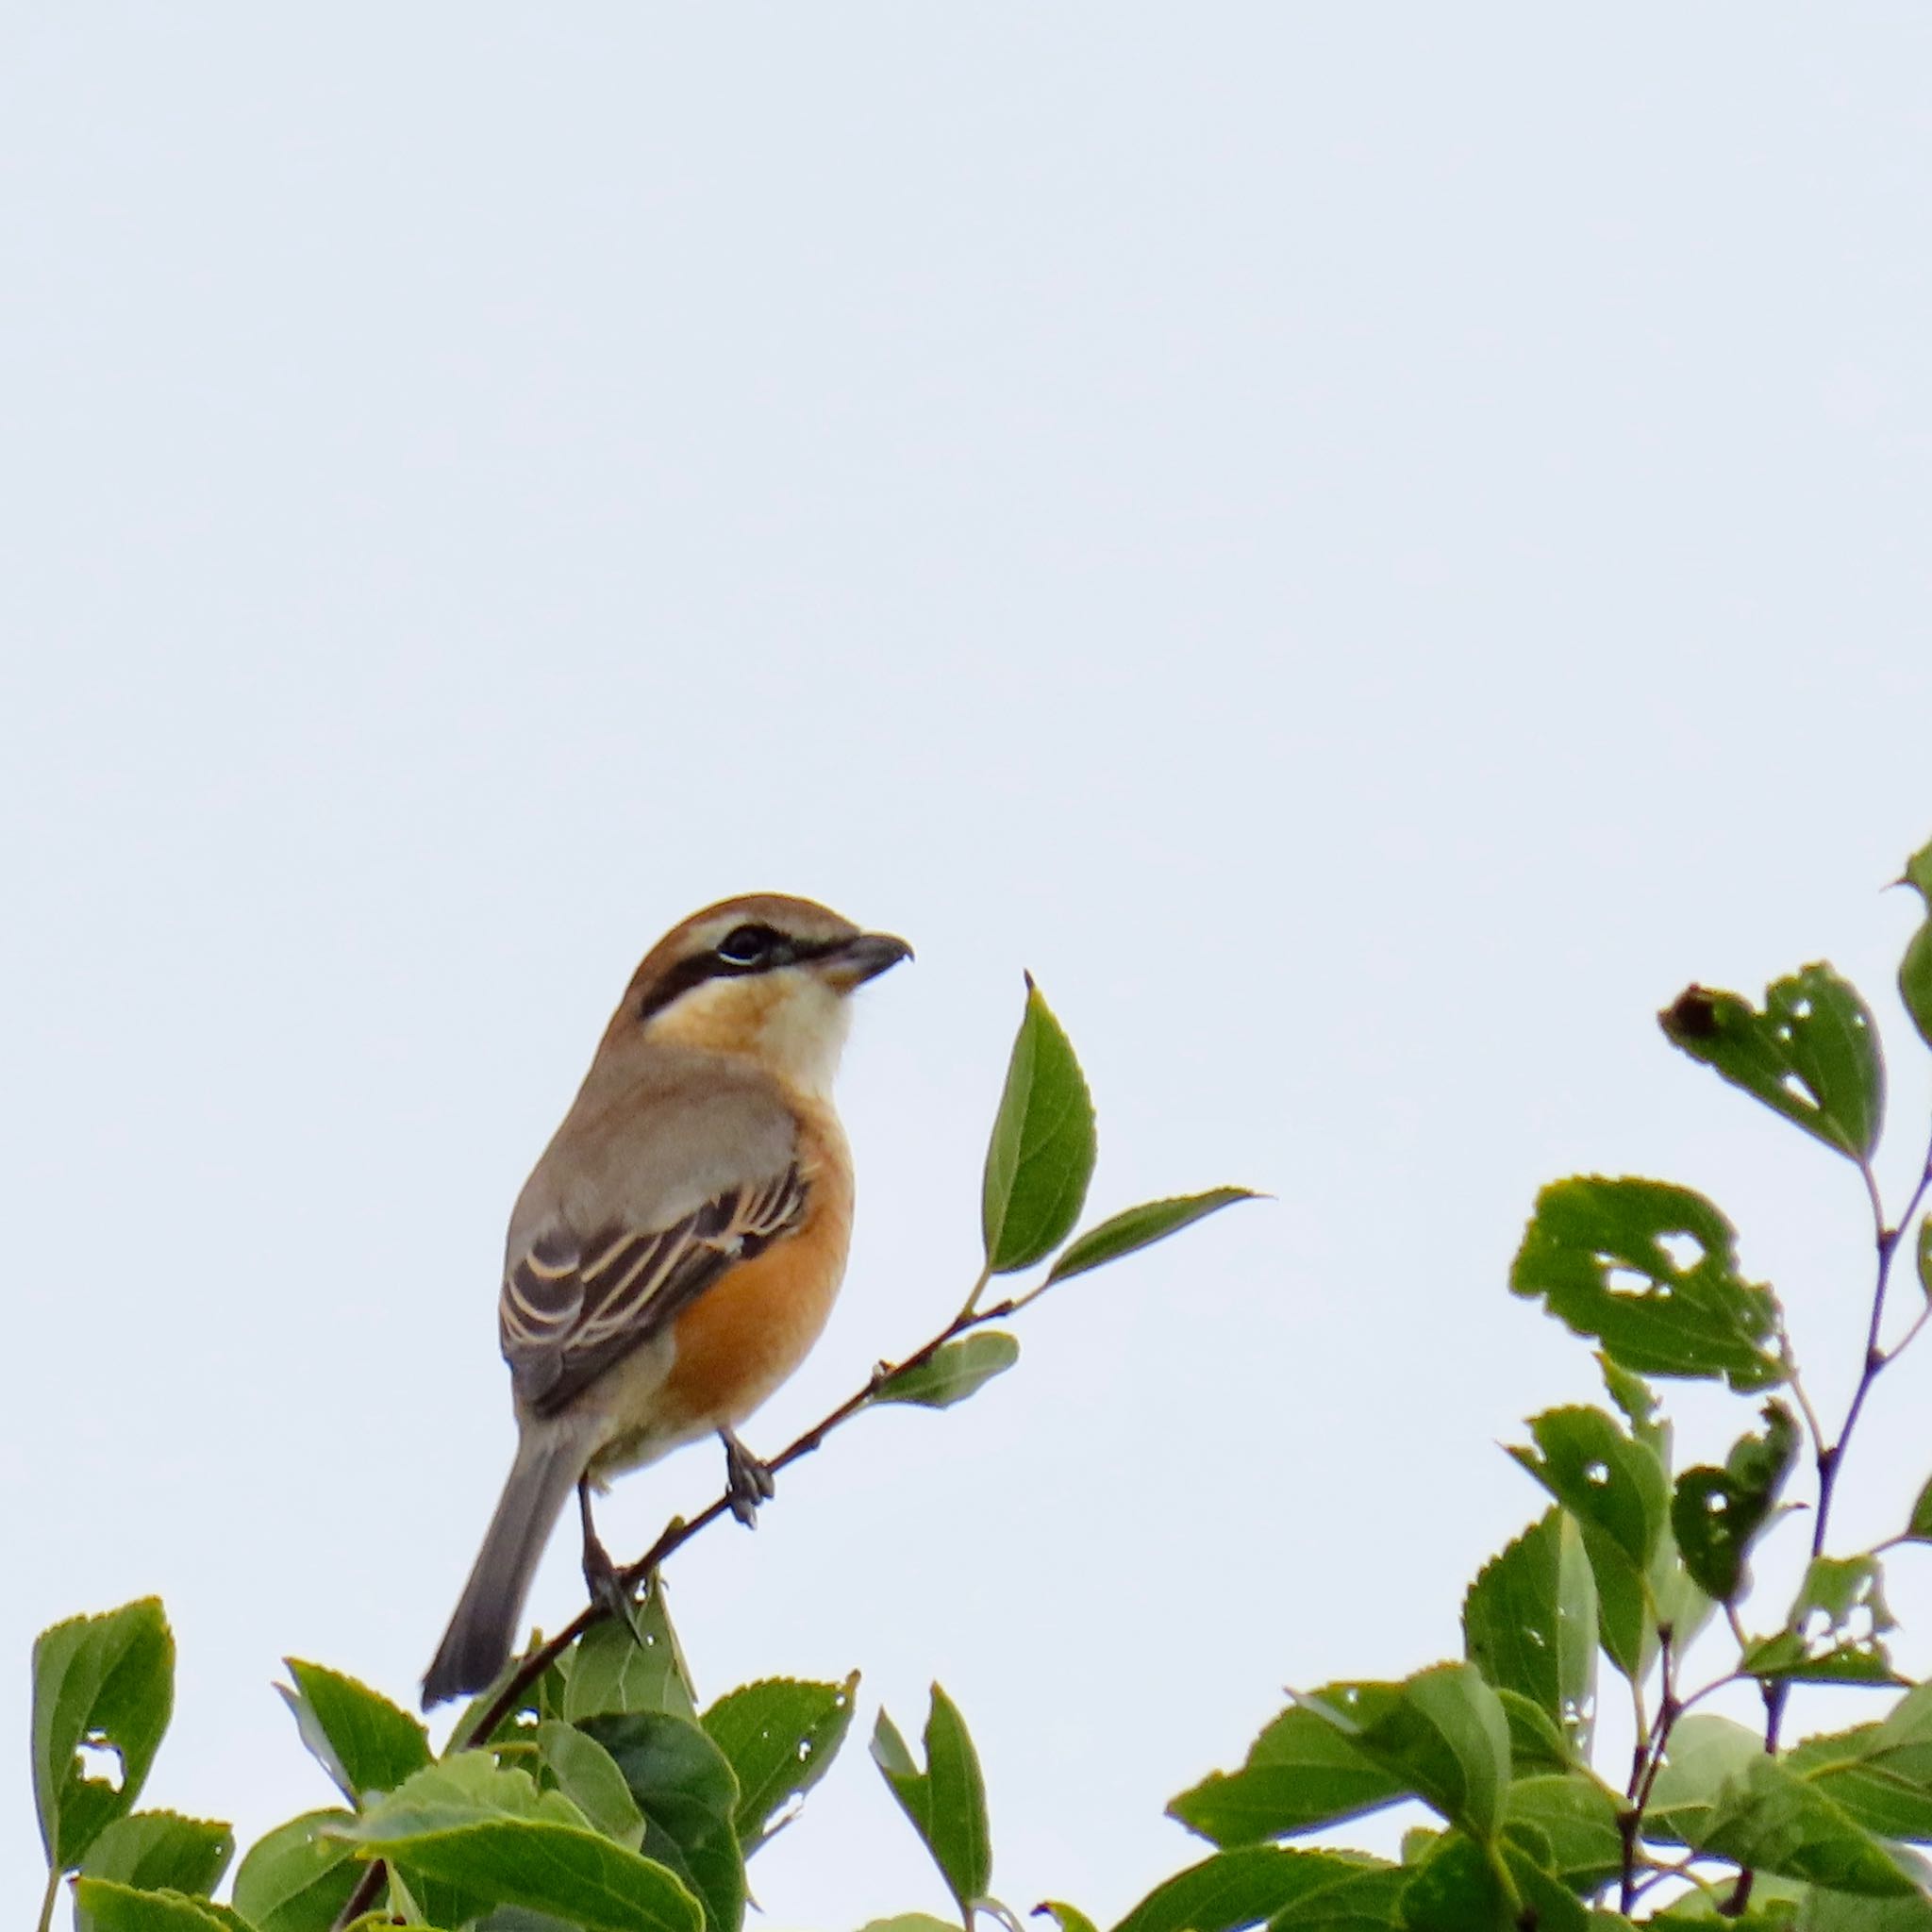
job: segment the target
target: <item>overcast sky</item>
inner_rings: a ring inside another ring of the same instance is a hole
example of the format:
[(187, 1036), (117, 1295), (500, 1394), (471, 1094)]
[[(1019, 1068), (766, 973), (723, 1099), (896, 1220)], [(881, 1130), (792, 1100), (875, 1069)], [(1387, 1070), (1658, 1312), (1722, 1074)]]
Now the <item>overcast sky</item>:
[[(945, 1320), (975, 1270), (980, 1152), (1029, 967), (1081, 1049), (1101, 1112), (1094, 1208), (1233, 1179), (1275, 1194), (1034, 1309), (1020, 1370), (952, 1415), (874, 1415), (788, 1476), (755, 1538), (725, 1524), (676, 1562), (672, 1599), (704, 1695), (760, 1674), (864, 1673), (861, 1734), (881, 1698), (910, 1731), (938, 1676), (976, 1727), (991, 1786), (999, 1893), (1072, 1898), (1104, 1922), (1199, 1849), (1160, 1807), (1243, 1748), (1290, 1684), (1403, 1673), (1454, 1651), (1462, 1584), (1539, 1504), (1499, 1448), (1528, 1411), (1592, 1392), (1589, 1356), (1503, 1286), (1536, 1187), (1571, 1171), (1654, 1174), (1704, 1188), (1741, 1224), (1746, 1269), (1779, 1283), (1834, 1410), (1857, 1357), (1868, 1239), (1853, 1172), (1668, 1050), (1652, 1016), (1689, 979), (1747, 987), (1822, 956), (1864, 982), (1894, 1049), (1894, 1189), (1919, 1158), (1932, 1082), (1890, 985), (1914, 905), (1879, 890), (1932, 830), (1930, 23), (1922, 8), (17, 8), (0, 48), (0, 618), (6, 643), (5, 1155), (13, 1255), (0, 1491), (7, 1546), (0, 1914), (25, 1924), (41, 1889), (25, 1752), (27, 1646), (45, 1624), (158, 1591), (180, 1642), (178, 1711), (149, 1799), (258, 1831), (330, 1795), (268, 1685), (290, 1652), (410, 1697), (472, 1556), (513, 1441), (492, 1308), (504, 1221), (640, 952), (695, 905), (749, 888), (803, 891), (914, 941), (919, 961), (867, 990), (841, 1088), (861, 1185), (849, 1287), (815, 1357), (745, 1432), (768, 1449)], [(772, 1924), (833, 1931), (943, 1898), (859, 1739), (752, 1879)], [(1841, 1549), (1892, 1529), (1926, 1464), (1927, 1360), (1882, 1386), (1844, 1484)], [(605, 1515), (620, 1553), (716, 1491), (708, 1449), (627, 1480)], [(1932, 1569), (1908, 1552), (1891, 1574), (1908, 1657), (1924, 1663)], [(534, 1606), (554, 1625), (579, 1598), (572, 1540), (558, 1538)], [(1747, 1411), (1700, 1404), (1689, 1449), (1719, 1456)]]

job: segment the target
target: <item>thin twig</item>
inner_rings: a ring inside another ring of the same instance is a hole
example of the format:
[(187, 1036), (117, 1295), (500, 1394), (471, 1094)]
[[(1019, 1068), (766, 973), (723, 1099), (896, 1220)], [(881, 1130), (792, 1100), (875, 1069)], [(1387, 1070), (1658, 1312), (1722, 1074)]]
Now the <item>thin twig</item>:
[[(896, 1364), (879, 1363), (863, 1387), (793, 1441), (766, 1465), (774, 1474), (818, 1449), (828, 1435), (872, 1404), (891, 1378), (929, 1362), (944, 1345), (973, 1329), (1011, 1315), (1017, 1304), (1011, 1298), (982, 1309), (969, 1302), (944, 1329)], [(592, 1600), (565, 1627), (524, 1658), (477, 1719), (452, 1737), (445, 1753), (489, 1740), (521, 1703), (525, 1694), (560, 1655), (588, 1631), (614, 1614), (608, 1603)], [(648, 1579), (667, 1559), (710, 1524), (730, 1513), (729, 1494), (720, 1496), (695, 1517), (672, 1521), (643, 1556), (619, 1573), (619, 1581), (628, 1593)]]
[(1674, 1675), (1674, 1633), (1672, 1624), (1661, 1621), (1657, 1624), (1660, 1692), (1657, 1724), (1653, 1734), (1641, 1725), (1627, 1793), (1630, 1807), (1619, 1817), (1622, 1849), (1620, 1912), (1629, 1915), (1637, 1894), (1637, 1855), (1644, 1813), (1660, 1769), (1673, 1728), (1684, 1707), (1676, 1699)]
[[(1857, 1164), (1872, 1212), (1876, 1266), (1863, 1362), (1836, 1441), (1825, 1444), (1812, 1419), (1818, 1477), (1818, 1500), (1811, 1542), (1812, 1560), (1823, 1557), (1827, 1539), (1831, 1507), (1850, 1441), (1878, 1375), (1908, 1344), (1927, 1320), (1924, 1311), (1894, 1348), (1888, 1353), (1881, 1344), (1891, 1265), (1906, 1232), (1932, 1187), (1932, 1147), (1928, 1150), (1920, 1176), (1897, 1223), (1888, 1225), (1882, 1197), (1869, 1160), (1860, 1158)], [(1775, 1756), (1791, 1687), (1790, 1678), (1760, 1684), (1766, 1715), (1765, 1751)], [(1740, 1917), (1748, 1906), (1755, 1880), (1754, 1870), (1746, 1867), (1722, 1911), (1728, 1917)], [(1788, 1362), (1794, 1392), (1799, 1392), (1792, 1361)]]

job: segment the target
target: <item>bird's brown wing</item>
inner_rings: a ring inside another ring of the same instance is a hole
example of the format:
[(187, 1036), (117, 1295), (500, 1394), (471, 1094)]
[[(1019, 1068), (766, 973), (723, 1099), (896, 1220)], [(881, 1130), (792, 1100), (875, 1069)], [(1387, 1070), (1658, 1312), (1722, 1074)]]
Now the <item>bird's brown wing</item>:
[(558, 1224), (541, 1230), (507, 1266), (499, 1301), (500, 1339), (521, 1408), (538, 1417), (555, 1415), (601, 1374), (654, 1336), (733, 1266), (755, 1256), (800, 1226), (805, 1217), (809, 1188), (796, 1161), (769, 1181), (728, 1189), (668, 1226), (645, 1230), (613, 1224), (584, 1240)]

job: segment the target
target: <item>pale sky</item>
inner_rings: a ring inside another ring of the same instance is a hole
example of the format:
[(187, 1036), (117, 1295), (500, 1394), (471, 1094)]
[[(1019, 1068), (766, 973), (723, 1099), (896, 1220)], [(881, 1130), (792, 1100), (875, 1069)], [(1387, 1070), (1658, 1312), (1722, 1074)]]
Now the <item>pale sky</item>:
[[(1825, 956), (1866, 987), (1893, 1051), (1893, 1188), (1919, 1158), (1932, 1082), (1890, 983), (1914, 905), (1879, 890), (1932, 831), (1930, 20), (1922, 8), (198, 8), (16, 9), (0, 42), (0, 634), (6, 641), (5, 1135), (15, 1257), (0, 1492), (8, 1547), (0, 1917), (25, 1924), (42, 1885), (25, 1754), (27, 1646), (45, 1624), (160, 1591), (180, 1644), (178, 1711), (146, 1802), (234, 1820), (242, 1840), (331, 1795), (269, 1685), (289, 1652), (411, 1698), (506, 1470), (513, 1439), (492, 1308), (504, 1222), (639, 953), (697, 904), (749, 888), (806, 892), (915, 942), (919, 960), (866, 992), (841, 1088), (861, 1193), (848, 1290), (812, 1361), (744, 1432), (769, 1449), (946, 1319), (975, 1270), (980, 1153), (1029, 967), (1081, 1050), (1101, 1114), (1093, 1209), (1235, 1179), (1277, 1195), (1054, 1295), (1023, 1322), (1021, 1367), (959, 1411), (874, 1415), (786, 1478), (758, 1534), (708, 1532), (672, 1572), (673, 1604), (704, 1696), (758, 1675), (864, 1674), (858, 1732), (804, 1818), (751, 1871), (771, 1924), (832, 1931), (944, 1898), (862, 1747), (880, 1698), (910, 1732), (937, 1676), (974, 1724), (991, 1784), (998, 1891), (1019, 1908), (1059, 1895), (1106, 1921), (1204, 1848), (1160, 1814), (1173, 1793), (1240, 1757), (1288, 1685), (1404, 1673), (1455, 1651), (1463, 1584), (1541, 1502), (1499, 1449), (1528, 1412), (1594, 1391), (1589, 1354), (1503, 1286), (1537, 1186), (1574, 1171), (1648, 1174), (1703, 1188), (1740, 1224), (1746, 1270), (1781, 1285), (1828, 1407), (1843, 1404), (1870, 1265), (1853, 1172), (1666, 1048), (1652, 1016), (1689, 979), (1745, 988)], [(1841, 1550), (1893, 1529), (1927, 1464), (1928, 1357), (1882, 1383), (1841, 1491)], [(620, 1556), (717, 1489), (708, 1448), (626, 1480), (604, 1519)], [(1927, 1663), (1928, 1559), (1907, 1552), (1890, 1573), (1907, 1657)], [(574, 1540), (559, 1536), (535, 1594), (550, 1625), (578, 1602)], [(1690, 1454), (1719, 1458), (1748, 1409), (1688, 1403)]]

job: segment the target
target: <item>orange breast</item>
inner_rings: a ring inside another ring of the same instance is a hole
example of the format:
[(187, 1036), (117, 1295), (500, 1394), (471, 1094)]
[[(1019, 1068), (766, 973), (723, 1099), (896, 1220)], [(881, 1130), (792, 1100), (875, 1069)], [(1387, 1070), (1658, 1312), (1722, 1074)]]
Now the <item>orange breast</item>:
[(658, 1396), (656, 1422), (667, 1433), (682, 1436), (736, 1424), (756, 1410), (798, 1367), (825, 1325), (844, 1272), (852, 1218), (852, 1191), (849, 1161), (837, 1123), (828, 1116), (811, 1122), (801, 1142), (809, 1155), (808, 1212), (801, 1228), (754, 1259), (738, 1265), (696, 1300), (674, 1324), (675, 1357)]

